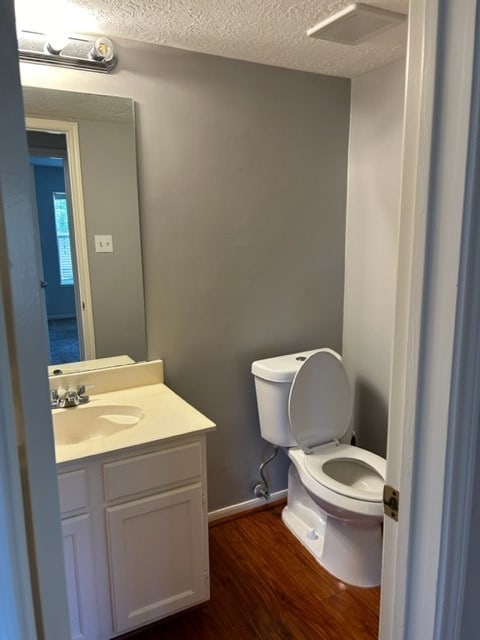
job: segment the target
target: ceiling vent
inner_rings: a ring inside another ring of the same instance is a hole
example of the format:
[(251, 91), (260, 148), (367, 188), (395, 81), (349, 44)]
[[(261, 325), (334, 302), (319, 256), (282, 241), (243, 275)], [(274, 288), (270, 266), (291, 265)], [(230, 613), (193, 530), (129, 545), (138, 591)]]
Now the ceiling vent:
[(354, 3), (307, 30), (307, 35), (314, 38), (321, 39), (342, 44), (353, 45), (357, 44), (404, 21), (407, 17), (403, 14), (360, 3)]

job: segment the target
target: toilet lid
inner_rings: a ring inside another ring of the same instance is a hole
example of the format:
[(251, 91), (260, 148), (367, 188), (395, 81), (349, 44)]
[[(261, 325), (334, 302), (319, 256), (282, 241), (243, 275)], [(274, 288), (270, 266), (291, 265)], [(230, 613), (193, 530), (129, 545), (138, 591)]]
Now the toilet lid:
[(297, 443), (307, 454), (313, 447), (340, 439), (345, 433), (348, 427), (351, 413), (351, 391), (349, 381), (340, 358), (333, 350), (325, 349), (313, 354), (305, 361), (296, 374), (291, 387), (289, 399), (289, 415), (291, 429)]

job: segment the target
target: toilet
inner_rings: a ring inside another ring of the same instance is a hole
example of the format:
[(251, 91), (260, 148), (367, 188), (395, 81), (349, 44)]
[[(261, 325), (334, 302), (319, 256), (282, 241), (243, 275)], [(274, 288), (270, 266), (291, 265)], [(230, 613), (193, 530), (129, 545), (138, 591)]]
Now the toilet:
[(286, 450), (291, 462), (288, 474), (288, 500), (282, 514), (283, 522), (324, 568), (343, 582), (356, 586), (369, 587), (380, 585), (381, 579), (383, 500), (386, 462), (384, 458), (358, 447), (339, 442), (348, 429), (352, 408), (352, 395), (349, 381), (340, 356), (332, 349), (325, 348), (256, 361), (252, 365), (256, 391), (261, 434), (265, 440)]

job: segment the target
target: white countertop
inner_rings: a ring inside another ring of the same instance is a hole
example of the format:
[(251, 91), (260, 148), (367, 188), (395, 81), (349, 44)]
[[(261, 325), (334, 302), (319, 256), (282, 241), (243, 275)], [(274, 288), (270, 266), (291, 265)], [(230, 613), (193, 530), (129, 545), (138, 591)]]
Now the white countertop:
[(73, 444), (55, 446), (57, 464), (93, 456), (182, 436), (207, 432), (215, 429), (215, 424), (162, 383), (158, 383), (108, 392), (90, 396), (90, 402), (83, 406), (65, 409), (53, 409), (53, 415), (62, 411), (82, 411), (84, 407), (107, 405), (134, 405), (140, 407), (144, 415), (137, 425), (106, 437), (86, 440)]

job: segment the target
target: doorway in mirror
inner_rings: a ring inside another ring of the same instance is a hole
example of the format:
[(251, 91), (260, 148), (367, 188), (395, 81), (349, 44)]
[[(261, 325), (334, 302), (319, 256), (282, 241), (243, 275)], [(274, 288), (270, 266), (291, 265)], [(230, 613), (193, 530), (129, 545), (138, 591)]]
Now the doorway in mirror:
[(43, 131), (27, 131), (31, 167), (34, 180), (43, 274), (42, 282), (45, 289), (45, 307), (48, 329), (49, 364), (69, 363), (85, 359), (85, 348), (81, 333), (81, 325), (79, 307), (81, 303), (76, 266), (74, 227), (70, 194), (67, 147), (65, 134)]

